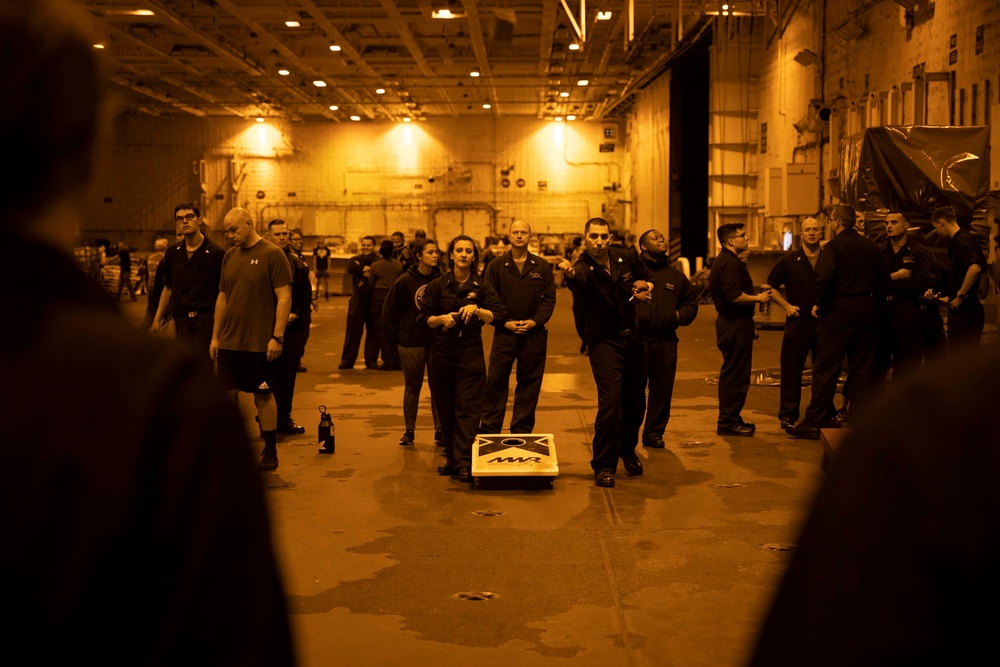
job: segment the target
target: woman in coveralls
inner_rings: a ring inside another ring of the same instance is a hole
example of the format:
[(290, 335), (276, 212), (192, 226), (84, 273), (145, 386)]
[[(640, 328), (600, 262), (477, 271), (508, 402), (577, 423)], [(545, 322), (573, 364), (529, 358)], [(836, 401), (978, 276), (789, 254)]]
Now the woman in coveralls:
[(456, 476), (460, 482), (471, 482), (471, 449), (480, 421), (486, 371), (482, 334), (482, 326), (505, 314), (496, 292), (483, 281), (478, 272), (479, 252), (472, 238), (460, 234), (449, 243), (447, 255), (450, 261), (451, 269), (428, 284), (421, 300), (418, 323), (436, 330), (430, 353), (430, 382), (432, 397), (440, 418), (446, 461), (438, 469), (439, 474)]

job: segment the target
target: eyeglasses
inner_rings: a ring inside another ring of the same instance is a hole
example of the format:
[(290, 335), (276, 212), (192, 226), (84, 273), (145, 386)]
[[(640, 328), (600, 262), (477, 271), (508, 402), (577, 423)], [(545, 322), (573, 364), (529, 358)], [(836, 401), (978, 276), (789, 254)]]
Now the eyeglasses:
[(179, 223), (187, 221), (189, 222), (193, 220), (197, 217), (194, 213), (189, 213), (183, 216), (175, 216), (175, 222)]

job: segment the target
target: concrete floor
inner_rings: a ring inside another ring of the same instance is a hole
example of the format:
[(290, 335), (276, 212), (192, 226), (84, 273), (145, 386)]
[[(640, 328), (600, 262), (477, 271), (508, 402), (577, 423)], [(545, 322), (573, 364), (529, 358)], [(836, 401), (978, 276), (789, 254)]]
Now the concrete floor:
[[(595, 488), (589, 463), (596, 395), (590, 367), (573, 329), (568, 291), (560, 290), (550, 336), (549, 353), (536, 430), (555, 435), (561, 474), (549, 491), (482, 491), (434, 473), (442, 457), (433, 444), (428, 392), (423, 392), (415, 448), (400, 448), (402, 373), (338, 369), (348, 301), (343, 296), (320, 302), (296, 394), (294, 418), (309, 429), (306, 437), (286, 438), (279, 445), (280, 468), (264, 476), (302, 664), (414, 665), (739, 665), (746, 661), (753, 637), (818, 479), (820, 444), (787, 438), (777, 425), (777, 387), (752, 387), (744, 417), (759, 425), (756, 438), (723, 438), (715, 435), (716, 386), (705, 381), (722, 363), (714, 339), (714, 307), (704, 305), (696, 322), (682, 332), (674, 409), (663, 450), (639, 450), (647, 472), (635, 479), (619, 471), (617, 489)], [(314, 444), (321, 403), (334, 415), (338, 449), (334, 456), (319, 455)], [(777, 366), (781, 331), (761, 331), (754, 367)], [(461, 599), (464, 593), (492, 593), (488, 600)]]
[[(595, 488), (589, 463), (597, 396), (590, 368), (573, 329), (569, 293), (562, 289), (550, 328), (549, 353), (536, 430), (554, 433), (561, 473), (551, 491), (481, 490), (434, 473), (442, 457), (433, 444), (428, 392), (422, 393), (416, 447), (400, 448), (402, 373), (359, 370), (338, 371), (348, 298), (320, 301), (304, 362), (309, 372), (299, 375), (293, 417), (309, 431), (279, 442), (280, 468), (264, 475), (300, 660), (303, 665), (584, 665), (730, 666), (743, 664), (820, 476), (820, 443), (787, 438), (776, 420), (778, 387), (752, 386), (744, 416), (759, 425), (755, 438), (725, 438), (715, 435), (716, 385), (705, 382), (722, 364), (714, 339), (714, 307), (704, 304), (696, 323), (681, 331), (680, 360), (666, 450), (639, 450), (646, 474), (632, 479), (619, 470), (617, 489)], [(336, 426), (336, 455), (316, 453), (317, 405), (328, 406)], [(781, 330), (763, 330), (755, 350), (754, 367), (777, 366)], [(243, 402), (255, 450), (259, 451), (250, 399)]]

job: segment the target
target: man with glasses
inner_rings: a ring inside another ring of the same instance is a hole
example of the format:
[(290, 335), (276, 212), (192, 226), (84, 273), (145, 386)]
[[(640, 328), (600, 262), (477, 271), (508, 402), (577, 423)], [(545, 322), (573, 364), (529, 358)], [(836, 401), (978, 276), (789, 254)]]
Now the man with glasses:
[(856, 212), (848, 206), (839, 205), (832, 208), (830, 219), (838, 224), (838, 233), (824, 247), (817, 262), (817, 299), (813, 312), (818, 319), (817, 332), (818, 355), (813, 367), (812, 396), (802, 421), (785, 429), (792, 437), (818, 440), (820, 427), (839, 427), (834, 404), (837, 382), (846, 356), (848, 363), (851, 413), (863, 403), (874, 382), (875, 371), (877, 303), (884, 297), (888, 276), (882, 252), (876, 244), (855, 230)]
[(717, 435), (749, 437), (755, 434), (755, 425), (744, 421), (741, 412), (745, 404), (750, 384), (753, 343), (758, 338), (753, 319), (755, 304), (770, 302), (771, 290), (762, 290), (760, 294), (754, 294), (754, 287), (746, 264), (738, 256), (749, 248), (744, 224), (728, 223), (720, 226), (717, 231), (720, 250), (712, 265), (709, 276), (709, 289), (717, 314), (716, 326), (717, 346), (724, 357), (718, 384), (719, 414), (717, 424)]
[(202, 234), (200, 212), (194, 203), (180, 203), (175, 206), (174, 213), (177, 233), (184, 238), (166, 250), (163, 261), (164, 286), (151, 329), (155, 334), (165, 323), (166, 313), (171, 313), (176, 329), (177, 339), (195, 347), (199, 353), (207, 355), (212, 337), (215, 306), (218, 295), (222, 263), (226, 251)]

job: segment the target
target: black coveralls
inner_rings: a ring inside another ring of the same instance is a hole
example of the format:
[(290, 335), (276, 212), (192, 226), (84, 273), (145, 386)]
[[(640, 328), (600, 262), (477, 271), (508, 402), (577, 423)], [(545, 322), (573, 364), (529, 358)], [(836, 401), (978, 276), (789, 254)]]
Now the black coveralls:
[(372, 369), (376, 368), (380, 349), (379, 339), (374, 329), (372, 310), (373, 288), (363, 271), (365, 267), (370, 267), (379, 256), (376, 252), (368, 255), (360, 254), (349, 259), (347, 272), (352, 276), (352, 293), (349, 303), (345, 339), (341, 360), (341, 367), (353, 367), (357, 359), (362, 338), (364, 335), (364, 357), (366, 368)]
[[(534, 429), (535, 413), (544, 373), (548, 333), (545, 326), (552, 314), (555, 303), (555, 286), (551, 265), (543, 259), (528, 252), (521, 272), (509, 253), (495, 259), (487, 267), (484, 280), (496, 293), (506, 312), (506, 317), (494, 319), (492, 323), (495, 329), (485, 393), (481, 433), (499, 433), (503, 425), (509, 391), (511, 369), (516, 361), (516, 382), (510, 433), (532, 433)], [(531, 319), (536, 324), (527, 334), (515, 334), (504, 326), (506, 322)]]
[(811, 353), (814, 364), (817, 357), (817, 319), (811, 314), (816, 301), (816, 275), (808, 258), (802, 248), (788, 253), (779, 259), (768, 276), (767, 284), (775, 289), (785, 286), (785, 297), (788, 303), (800, 309), (797, 317), (786, 317), (780, 354), (780, 370), (781, 374), (778, 418), (783, 421), (788, 420), (794, 423), (799, 420), (803, 369), (807, 358)]
[(950, 262), (947, 297), (954, 298), (961, 287), (968, 269), (972, 264), (978, 264), (981, 271), (970, 290), (958, 308), (948, 310), (948, 345), (950, 351), (955, 351), (966, 345), (979, 345), (985, 321), (984, 310), (978, 296), (978, 292), (982, 274), (986, 267), (985, 257), (975, 236), (967, 229), (960, 229), (952, 238), (948, 248), (948, 254)]
[[(482, 333), (483, 322), (474, 315), (467, 324), (459, 320), (453, 328), (437, 327), (430, 351), (429, 378), (432, 399), (435, 403), (440, 420), (447, 464), (453, 467), (471, 467), (471, 448), (480, 422), (484, 384), (486, 372)], [(417, 320), (424, 327), (429, 317), (455, 313), (464, 306), (471, 304), (491, 311), (495, 317), (504, 318), (504, 309), (492, 288), (474, 274), (463, 284), (458, 284), (453, 272), (449, 271), (430, 282), (424, 291)]]
[(309, 278), (309, 267), (297, 255), (286, 248), (285, 253), (289, 261), (293, 275), (291, 313), (297, 315), (296, 319), (287, 325), (284, 334), (284, 342), (280, 356), (274, 361), (275, 367), (272, 380), (274, 397), (277, 405), (278, 422), (279, 426), (290, 422), (294, 390), (298, 367), (304, 351), (310, 328), (311, 320), (312, 287)]
[(592, 467), (595, 472), (617, 470), (618, 459), (633, 460), (645, 409), (644, 392), (643, 347), (637, 333), (637, 323), (631, 289), (634, 281), (648, 279), (648, 270), (636, 254), (628, 250), (612, 247), (608, 249), (611, 273), (596, 263), (588, 253), (584, 253), (574, 266), (574, 276), (568, 279), (573, 283), (576, 296), (585, 303), (589, 357), (598, 393), (598, 408), (594, 428)]
[(847, 357), (851, 389), (850, 404), (852, 411), (861, 404), (874, 382), (876, 302), (882, 298), (888, 277), (881, 251), (874, 242), (850, 228), (841, 231), (823, 247), (816, 268), (820, 319), (817, 326), (818, 354), (813, 370), (812, 396), (801, 425), (807, 427), (817, 427), (837, 413), (834, 404), (837, 382), (845, 357)]
[(879, 311), (878, 326), (877, 378), (879, 382), (884, 381), (890, 368), (892, 368), (894, 382), (921, 367), (922, 347), (920, 299), (930, 285), (931, 260), (927, 248), (907, 242), (897, 253), (893, 248), (891, 240), (887, 240), (882, 252), (888, 274), (904, 268), (911, 269), (910, 279), (888, 280), (884, 307)]
[(718, 255), (713, 263), (709, 276), (709, 288), (718, 316), (716, 322), (717, 345), (723, 356), (723, 364), (720, 370), (718, 389), (719, 413), (717, 424), (718, 428), (733, 428), (744, 424), (741, 415), (749, 389), (752, 366), (752, 350), (756, 333), (753, 317), (755, 304), (738, 304), (734, 302), (741, 294), (754, 294), (753, 283), (746, 265), (731, 250), (724, 248)]
[(676, 373), (678, 340), (676, 332), (678, 326), (686, 326), (694, 320), (698, 311), (698, 296), (686, 276), (671, 266), (667, 256), (655, 259), (646, 251), (640, 255), (650, 273), (650, 280), (653, 284), (650, 301), (640, 301), (635, 305), (640, 333), (645, 357), (643, 386), (649, 385), (642, 436), (643, 444), (662, 437), (669, 420), (674, 382)]

